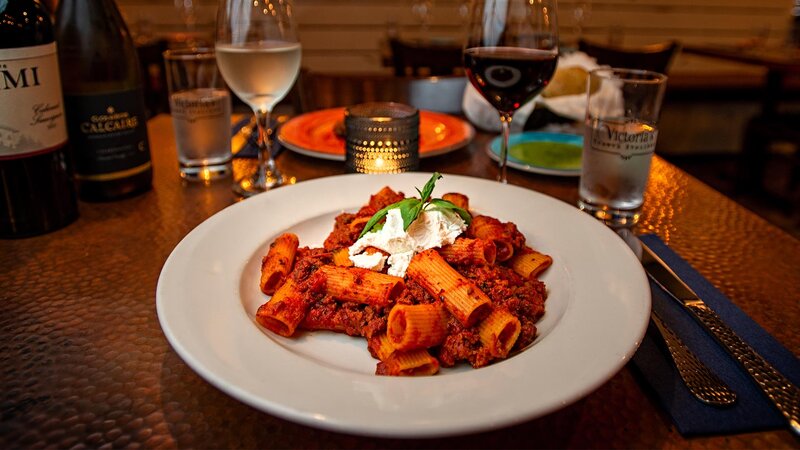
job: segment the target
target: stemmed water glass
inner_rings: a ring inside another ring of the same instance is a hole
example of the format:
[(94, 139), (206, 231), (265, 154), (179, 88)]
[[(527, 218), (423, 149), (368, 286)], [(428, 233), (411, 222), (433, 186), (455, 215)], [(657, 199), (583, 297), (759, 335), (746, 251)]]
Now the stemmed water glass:
[(234, 190), (242, 196), (249, 196), (284, 184), (289, 179), (280, 173), (272, 156), (268, 133), (269, 116), (275, 104), (285, 97), (297, 78), (301, 59), (301, 46), (298, 40), (290, 0), (221, 0), (217, 18), (216, 55), (220, 71), (231, 90), (253, 109), (259, 134), (259, 162), (257, 171), (251, 176), (247, 176), (235, 182)]
[(549, 82), (556, 68), (558, 53), (558, 27), (556, 17), (556, 0), (475, 0), (471, 5), (468, 35), (464, 50), (464, 63), (466, 74), (474, 87), (499, 113), (502, 125), (502, 140), (498, 181), (506, 183), (506, 168), (510, 125), (514, 112), (537, 95)]

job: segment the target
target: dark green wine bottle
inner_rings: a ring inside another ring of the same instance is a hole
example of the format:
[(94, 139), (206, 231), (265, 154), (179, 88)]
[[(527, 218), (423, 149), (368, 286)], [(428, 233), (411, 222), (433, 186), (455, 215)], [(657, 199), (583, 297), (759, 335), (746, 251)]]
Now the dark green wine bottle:
[(69, 135), (74, 153), (79, 194), (82, 199), (93, 201), (114, 200), (150, 190), (152, 183), (152, 169), (146, 125), (145, 105), (140, 70), (136, 50), (129, 32), (113, 0), (60, 0), (56, 14), (56, 40), (58, 44)]
[(74, 221), (78, 215), (77, 202), (70, 164), (61, 86), (52, 25), (49, 15), (41, 4), (34, 0), (0, 0), (0, 238), (14, 238), (32, 236), (58, 229)]

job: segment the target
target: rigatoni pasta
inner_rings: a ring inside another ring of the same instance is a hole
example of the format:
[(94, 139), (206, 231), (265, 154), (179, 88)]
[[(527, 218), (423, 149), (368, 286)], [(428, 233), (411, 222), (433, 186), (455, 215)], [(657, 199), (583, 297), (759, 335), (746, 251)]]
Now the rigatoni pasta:
[(469, 211), (469, 201), (467, 196), (463, 194), (459, 193), (447, 193), (442, 196), (442, 200), (446, 200), (465, 210)]
[(387, 334), (393, 347), (397, 350), (405, 351), (436, 346), (444, 340), (447, 332), (447, 312), (441, 303), (432, 303), (428, 304), (410, 305), (401, 304), (395, 305), (391, 310), (388, 316), (387, 327)]
[(396, 350), (386, 332), (382, 332), (372, 336), (372, 337), (368, 339), (368, 350), (373, 357), (379, 360), (384, 361), (390, 357)]
[(495, 244), (497, 253), (497, 261), (503, 262), (509, 260), (520, 246), (524, 239), (513, 224), (502, 222), (496, 218), (484, 215), (480, 215), (473, 218), (473, 220), (468, 231), (468, 236), (492, 241)]
[(396, 351), (387, 359), (380, 362), (377, 367), (376, 375), (406, 376), (435, 375), (439, 370), (440, 364), (426, 349), (419, 349), (406, 352)]
[(434, 250), (427, 250), (418, 254), (412, 259), (407, 271), (408, 276), (425, 288), (431, 296), (441, 299), (448, 310), (466, 327), (471, 326), (491, 310), (491, 299), (470, 281), (454, 269)]
[(478, 330), (480, 339), (484, 346), (494, 356), (500, 358), (505, 358), (516, 342), (521, 330), (521, 325), (519, 320), (506, 309), (494, 309), (491, 314), (484, 319), (478, 326)]
[(275, 293), (270, 301), (262, 305), (258, 310), (256, 316), (256, 321), (266, 328), (282, 336), (288, 337), (293, 335), (297, 327), (304, 318), (309, 305), (305, 299), (302, 292), (298, 290), (297, 284), (289, 278)]
[(298, 237), (294, 234), (290, 233), (285, 233), (276, 238), (271, 245), (268, 253), (262, 260), (260, 283), (260, 288), (262, 292), (269, 295), (274, 294), (276, 290), (284, 281), (291, 270), (295, 257), (295, 253), (299, 245)]
[[(338, 332), (366, 339), (368, 350), (378, 361), (375, 374), (396, 376), (433, 375), (441, 369), (466, 361), (477, 369), (526, 347), (536, 338), (536, 323), (544, 312), (546, 289), (538, 276), (552, 264), (552, 258), (528, 247), (514, 224), (485, 215), (472, 217), (468, 214), (469, 198), (461, 193), (450, 193), (437, 200), (432, 194), (433, 180), (420, 193), (424, 199), (414, 201), (387, 187), (371, 196), (369, 202), (356, 212), (339, 214), (323, 248), (300, 247), (296, 235), (286, 233), (278, 237), (263, 260), (259, 287), (266, 293), (275, 293), (257, 310), (255, 322), (272, 332), (289, 337), (308, 331)], [(361, 234), (382, 228), (381, 220), (398, 202), (405, 205), (403, 223), (405, 227), (427, 209), (456, 211), (459, 217), (472, 220), (468, 227), (461, 228), (443, 245), (405, 255), (367, 244), (351, 257), (349, 249)], [(388, 275), (383, 261), (406, 257), (407, 268), (401, 276)]]
[(332, 253), (333, 264), (337, 266), (344, 267), (352, 267), (353, 264), (349, 257), (349, 253), (347, 248), (342, 248), (337, 250)]
[(404, 282), (402, 278), (396, 277), (365, 269), (352, 267), (324, 266), (319, 268), (319, 272), (325, 277), (326, 292), (336, 299), (381, 306), (385, 306), (398, 297), (404, 288)]
[(549, 268), (553, 261), (551, 257), (531, 249), (527, 249), (527, 252), (515, 255), (509, 262), (509, 266), (516, 272), (526, 278), (536, 278), (540, 273)]
[(443, 247), (438, 250), (439, 253), (448, 263), (460, 265), (471, 264), (486, 264), (491, 265), (495, 263), (496, 259), (496, 247), (493, 241), (481, 239), (457, 238), (454, 243)]
[(422, 348), (405, 351), (396, 349), (393, 345), (387, 333), (378, 333), (368, 340), (368, 348), (372, 356), (381, 361), (376, 368), (376, 374), (380, 375), (401, 376), (411, 376), (432, 375), (438, 372), (440, 366), (437, 360), (426, 350)]

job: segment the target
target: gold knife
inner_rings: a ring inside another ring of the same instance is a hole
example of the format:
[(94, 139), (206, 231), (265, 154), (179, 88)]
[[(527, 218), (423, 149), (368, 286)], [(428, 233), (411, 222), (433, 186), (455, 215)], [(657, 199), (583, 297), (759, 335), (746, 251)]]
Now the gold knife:
[(759, 388), (788, 421), (790, 428), (795, 435), (800, 436), (800, 390), (730, 329), (711, 308), (710, 308), (648, 247), (642, 242), (642, 263), (649, 277), (690, 313), (745, 370), (753, 379)]

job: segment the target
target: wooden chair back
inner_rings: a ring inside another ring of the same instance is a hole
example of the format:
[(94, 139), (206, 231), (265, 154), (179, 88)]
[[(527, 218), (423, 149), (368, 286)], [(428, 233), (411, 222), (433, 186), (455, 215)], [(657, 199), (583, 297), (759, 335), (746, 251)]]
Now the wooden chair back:
[(352, 105), (365, 102), (390, 101), (405, 103), (423, 109), (460, 115), (462, 96), (467, 83), (466, 78), (454, 76), (436, 77), (397, 77), (393, 75), (302, 72), (300, 81), (303, 111), (310, 111), (328, 108)]
[(462, 47), (453, 43), (444, 43), (413, 41), (407, 41), (394, 38), (389, 41), (395, 76), (430, 76), (457, 75), (463, 73)]
[(637, 47), (624, 47), (608, 46), (579, 39), (578, 49), (596, 59), (599, 64), (615, 67), (648, 70), (667, 74), (672, 61), (680, 48), (678, 42), (670, 42)]

